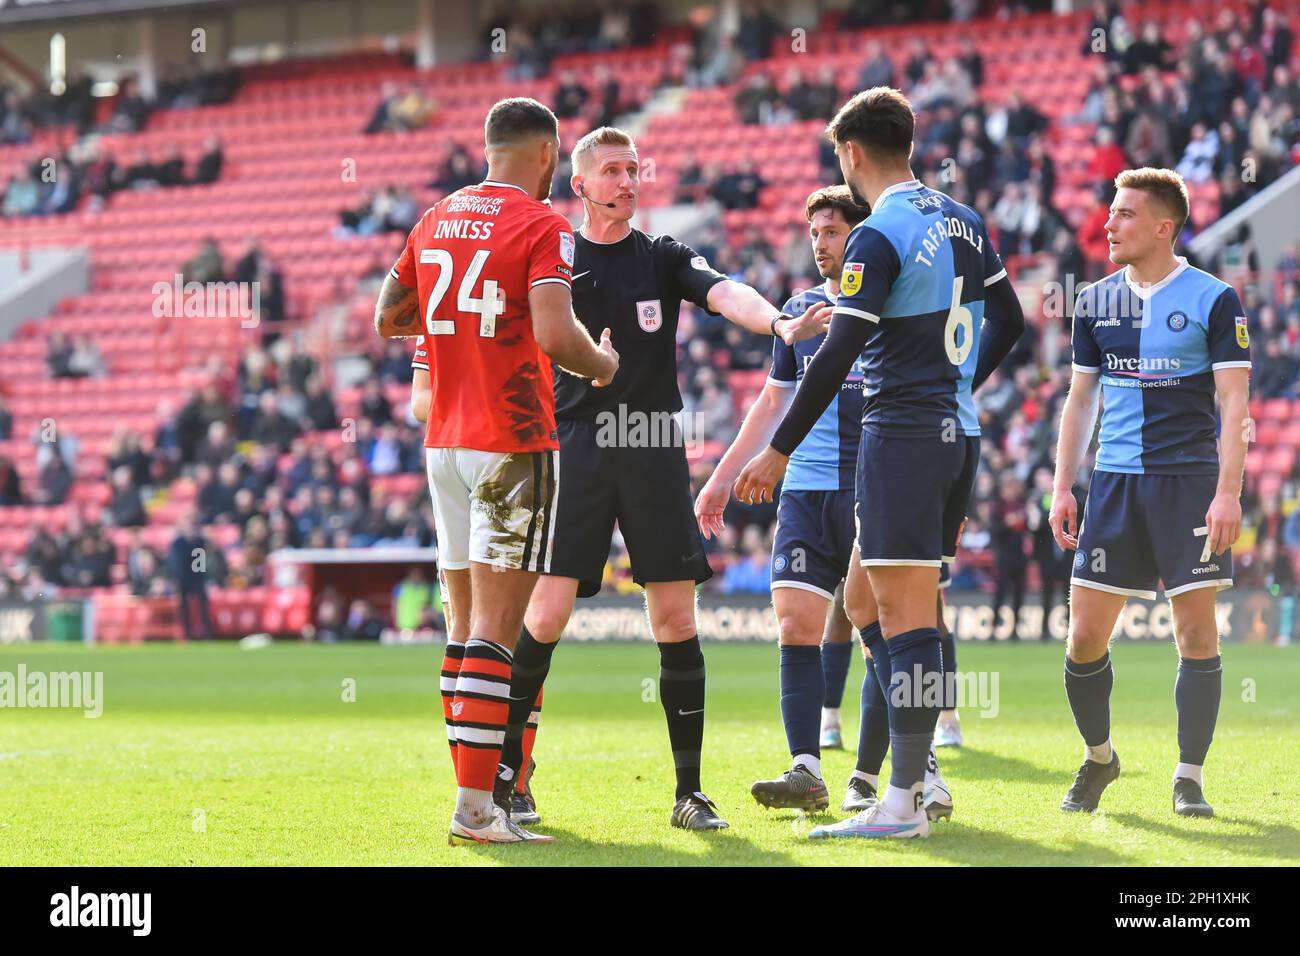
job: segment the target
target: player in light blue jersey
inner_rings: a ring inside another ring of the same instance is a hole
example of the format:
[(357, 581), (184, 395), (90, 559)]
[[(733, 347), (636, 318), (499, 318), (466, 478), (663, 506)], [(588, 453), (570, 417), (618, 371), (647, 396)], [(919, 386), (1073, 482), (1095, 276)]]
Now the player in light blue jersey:
[(844, 590), (846, 611), (872, 653), (887, 703), (892, 767), (890, 783), (877, 803), (849, 821), (812, 830), (811, 837), (912, 838), (930, 835), (922, 790), (942, 697), (933, 692), (945, 684), (937, 614), (940, 567), (954, 557), (978, 462), (979, 430), (971, 391), (1003, 360), (1024, 328), (1021, 307), (978, 213), (917, 181), (909, 168), (915, 117), (906, 96), (893, 88), (879, 87), (857, 94), (838, 113), (827, 129), (849, 189), (874, 211), (849, 235), (835, 308), (825, 342), (805, 372), (791, 407), (767, 448), (749, 462), (736, 482), (735, 493), (743, 501), (769, 500), (797, 448), (834, 397), (856, 360), (863, 365), (865, 401), (855, 480), (855, 548)]
[[(834, 731), (839, 732), (838, 709), (850, 663), (851, 627), (838, 594), (849, 566), (853, 547), (855, 476), (864, 399), (861, 363), (851, 369), (840, 390), (792, 456), (780, 495), (771, 571), (772, 596), (778, 627), (781, 714), (791, 758), (790, 769), (778, 778), (756, 781), (750, 792), (762, 806), (817, 811), (829, 807), (829, 796), (820, 765), (827, 735), (827, 707), (835, 708)], [(696, 513), (705, 537), (720, 531), (731, 488), (743, 465), (770, 440), (824, 338), (824, 334), (791, 344), (775, 338), (769, 379), (747, 414), (740, 431), (697, 498)], [(821, 188), (808, 196), (804, 212), (821, 285), (794, 294), (782, 309), (790, 317), (801, 317), (819, 302), (830, 310), (838, 295), (846, 241), (851, 229), (870, 212), (856, 203), (845, 185)], [(885, 703), (869, 657), (863, 688), (858, 763), (842, 807), (860, 811), (875, 801), (880, 768), (889, 742)], [(926, 782), (926, 807), (932, 817), (951, 815), (952, 799), (935, 762)]]
[[(1105, 787), (1118, 777), (1121, 765), (1111, 741), (1109, 698), (1114, 674), (1107, 646), (1120, 611), (1130, 595), (1154, 599), (1158, 582), (1170, 601), (1180, 662), (1175, 685), (1179, 758), (1173, 774), (1173, 808), (1179, 815), (1208, 817), (1214, 814), (1204, 795), (1203, 767), (1217, 720), (1223, 678), (1215, 612), (1217, 591), (1232, 584), (1231, 548), (1241, 529), (1240, 497), (1248, 436), (1249, 336), (1244, 310), (1233, 287), (1173, 256), (1173, 243), (1188, 215), (1188, 196), (1181, 177), (1171, 170), (1146, 168), (1121, 172), (1107, 224), (1111, 261), (1126, 268), (1079, 291), (1073, 319), (1073, 375), (1061, 422), (1050, 524), (1060, 547), (1075, 550), (1064, 683), (1077, 728), (1085, 741), (1085, 759), (1061, 806), (1064, 811), (1095, 811)], [(1100, 441), (1081, 527), (1072, 490), (1082, 456), (1091, 440), (1099, 391), (1102, 397)]]

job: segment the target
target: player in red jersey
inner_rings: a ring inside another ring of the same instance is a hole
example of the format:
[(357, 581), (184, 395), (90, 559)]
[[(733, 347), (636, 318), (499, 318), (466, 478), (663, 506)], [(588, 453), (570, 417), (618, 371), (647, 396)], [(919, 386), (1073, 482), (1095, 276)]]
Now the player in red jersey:
[(439, 559), (451, 608), (449, 641), (442, 668), (443, 709), (459, 788), (449, 836), (452, 843), (551, 842), (516, 826), (492, 801), (492, 790), (507, 718), (513, 651), (538, 574), (549, 569), (559, 456), (550, 361), (598, 385), (609, 384), (619, 364), (606, 329), (598, 347), (573, 314), (570, 288), (575, 238), (567, 221), (544, 204), (560, 152), (555, 114), (535, 100), (514, 97), (495, 104), (484, 123), (488, 179), (445, 198), (424, 213), (381, 291), (374, 324), (381, 337), (407, 337), (423, 333), (429, 376), (426, 457), (437, 528)]

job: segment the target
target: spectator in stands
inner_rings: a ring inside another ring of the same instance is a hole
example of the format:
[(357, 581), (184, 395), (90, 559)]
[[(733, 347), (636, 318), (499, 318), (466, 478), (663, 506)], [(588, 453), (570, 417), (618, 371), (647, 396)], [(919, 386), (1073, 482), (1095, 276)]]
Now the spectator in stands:
[(7, 441), (11, 438), (13, 431), (13, 414), (9, 409), (4, 395), (0, 393), (0, 441)]
[(737, 42), (747, 59), (752, 61), (766, 59), (772, 55), (772, 45), (781, 26), (767, 7), (751, 0), (743, 4), (737, 35)]
[(724, 594), (748, 593), (753, 594), (770, 594), (770, 569), (771, 559), (770, 550), (765, 547), (760, 529), (757, 525), (751, 525), (742, 532), (740, 549), (743, 556), (731, 562), (724, 573), (721, 588)]
[(384, 81), (381, 88), (381, 98), (363, 132), (367, 134), (374, 134), (388, 129), (390, 124), (390, 110), (398, 100), (398, 88), (396, 83), (392, 81)]
[(73, 484), (74, 475), (62, 455), (55, 454), (51, 456), (39, 470), (37, 478), (37, 487), (32, 496), (34, 503), (45, 505), (59, 505), (65, 502)]
[(696, 87), (713, 87), (730, 84), (744, 70), (746, 58), (731, 34), (722, 34), (714, 44), (703, 40), (706, 35), (702, 31), (697, 40), (692, 68), (688, 69), (686, 78), (688, 85)]
[(113, 185), (113, 189), (150, 189), (159, 186), (157, 167), (149, 158), (145, 150), (137, 148), (130, 166), (119, 167), (117, 179)]
[(31, 138), (31, 125), (24, 113), (22, 101), (17, 92), (0, 86), (0, 145), (28, 143)]
[(195, 170), (190, 180), (191, 184), (205, 185), (216, 182), (220, 177), (224, 163), (224, 152), (220, 137), (214, 134), (208, 137), (204, 143), (204, 151), (196, 162)]
[(352, 601), (343, 631), (343, 639), (348, 640), (365, 640), (378, 641), (384, 629), (384, 623), (368, 602), (359, 598)]
[(592, 124), (593, 128), (615, 124), (622, 102), (622, 88), (615, 72), (600, 64), (595, 71), (596, 90), (599, 96), (593, 115)]
[(182, 271), (185, 280), (203, 283), (225, 281), (225, 268), (220, 250), (214, 238), (210, 237), (204, 239), (196, 256), (184, 264)]
[(85, 378), (102, 378), (108, 373), (103, 357), (93, 339), (87, 335), (78, 335), (73, 339), (67, 365), (68, 377)]
[(130, 527), (141, 526), (147, 523), (147, 516), (139, 489), (133, 484), (131, 469), (123, 464), (113, 471), (111, 481), (112, 495), (108, 508), (109, 517), (116, 527)]
[(150, 549), (145, 548), (137, 552), (132, 552), (128, 560), (127, 584), (131, 594), (138, 597), (160, 597), (168, 595), (171, 591), (170, 583), (162, 570), (162, 563), (158, 556)]
[(32, 532), (32, 536), (24, 553), (24, 559), (33, 568), (37, 570), (43, 580), (57, 585), (63, 583), (62, 574), (63, 556), (58, 542), (45, 526), (36, 526)]
[(181, 154), (179, 146), (173, 143), (168, 149), (165, 158), (155, 166), (155, 175), (159, 186), (170, 187), (184, 184), (186, 181), (184, 160)]
[(752, 125), (770, 122), (773, 107), (780, 102), (781, 98), (770, 77), (764, 72), (752, 74), (742, 88), (736, 95), (734, 101), (737, 114), (743, 124)]
[[(192, 512), (187, 511), (182, 516), (178, 530), (169, 548), (168, 563), (170, 573), (177, 585), (178, 609), (184, 635), (187, 640), (213, 638), (215, 631), (210, 612), (207, 590), (209, 552), (213, 550), (199, 528)], [(194, 626), (190, 611), (192, 605), (197, 605), (198, 627)]]
[(559, 75), (556, 88), (552, 96), (553, 111), (559, 119), (570, 119), (578, 117), (592, 95), (579, 81), (573, 70), (565, 70)]
[(0, 455), (0, 506), (11, 506), (23, 503), (19, 476), (11, 460), (6, 456)]
[(746, 158), (731, 166), (728, 171), (711, 184), (708, 194), (728, 210), (757, 208), (761, 192), (767, 185), (765, 180), (756, 172), (752, 161)]
[(1048, 640), (1051, 636), (1048, 625), (1050, 612), (1059, 603), (1065, 603), (1068, 598), (1072, 556), (1057, 546), (1048, 522), (1052, 498), (1053, 470), (1045, 467), (1035, 469), (1033, 477), (1034, 484), (1026, 509), (1027, 527), (1032, 537), (1032, 554), (1039, 571), (1043, 612), (1040, 640)]
[(73, 349), (71, 344), (62, 332), (55, 331), (50, 334), (47, 344), (47, 352), (46, 359), (49, 372), (52, 378), (64, 378), (71, 377), (70, 365)]
[(380, 383), (373, 378), (367, 380), (363, 388), (363, 393), (360, 404), (360, 415), (376, 426), (381, 426), (394, 420), (391, 405), (383, 393)]
[(388, 122), (391, 129), (396, 132), (408, 132), (421, 129), (428, 125), (436, 110), (436, 102), (426, 95), (414, 84), (410, 84), (395, 103), (391, 104), (388, 111)]
[[(992, 525), (993, 545), (996, 557), (996, 586), (993, 607), (999, 614), (1009, 598), (1013, 622), (1018, 622), (1024, 599), (1027, 567), (1028, 519), (1023, 486), (1016, 480), (1004, 475), (999, 499), (992, 511)], [(1013, 626), (1011, 640), (1019, 640)]]
[(871, 39), (867, 43), (865, 49), (865, 59), (858, 75), (857, 88), (864, 90), (879, 86), (893, 86), (893, 63), (878, 40)]
[(271, 446), (281, 453), (287, 452), (293, 440), (300, 432), (300, 425), (281, 411), (278, 397), (275, 391), (268, 390), (261, 393), (257, 413), (251, 429), (251, 438), (257, 443)]
[(195, 455), (196, 461), (216, 467), (233, 457), (235, 450), (235, 441), (225, 420), (210, 422), (203, 439), (198, 444)]
[(451, 148), (438, 176), (428, 185), (446, 195), (464, 187), (482, 181), (481, 164), (477, 164), (463, 144), (457, 142)]
[(136, 133), (143, 129), (147, 122), (150, 114), (150, 105), (138, 92), (136, 81), (130, 77), (122, 80), (119, 89), (119, 98), (109, 119), (108, 128), (110, 132)]

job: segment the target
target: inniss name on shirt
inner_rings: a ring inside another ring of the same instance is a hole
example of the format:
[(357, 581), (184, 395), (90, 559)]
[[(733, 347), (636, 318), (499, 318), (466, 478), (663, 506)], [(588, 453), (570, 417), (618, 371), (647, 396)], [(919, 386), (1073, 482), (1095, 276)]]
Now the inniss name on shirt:
[(434, 239), (452, 238), (459, 239), (489, 239), (495, 223), (490, 221), (456, 219), (452, 220), (440, 220), (436, 226)]

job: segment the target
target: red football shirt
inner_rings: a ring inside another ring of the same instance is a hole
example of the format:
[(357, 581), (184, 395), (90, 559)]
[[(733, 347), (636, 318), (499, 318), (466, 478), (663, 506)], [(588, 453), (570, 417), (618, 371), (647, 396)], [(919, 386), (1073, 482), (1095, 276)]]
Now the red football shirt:
[(571, 284), (575, 239), (566, 219), (516, 186), (488, 181), (455, 192), (431, 207), (413, 229), (391, 275), (401, 284), (417, 289), (426, 332), (413, 364), (429, 369), (432, 395), (424, 445), (436, 448), (460, 447), (486, 451), (526, 452), (558, 449), (551, 364), (534, 339), (528, 303), (529, 289), (543, 283)]

